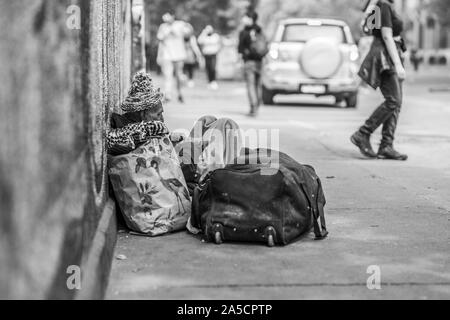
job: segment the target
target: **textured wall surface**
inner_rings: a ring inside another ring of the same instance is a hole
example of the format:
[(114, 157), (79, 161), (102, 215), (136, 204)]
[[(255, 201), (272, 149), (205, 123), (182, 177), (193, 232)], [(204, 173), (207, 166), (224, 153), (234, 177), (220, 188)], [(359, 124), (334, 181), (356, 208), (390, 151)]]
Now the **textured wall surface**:
[(141, 71), (145, 71), (146, 67), (145, 39), (146, 34), (145, 31), (145, 15), (144, 0), (131, 0), (132, 21), (132, 52), (133, 56), (132, 61), (132, 74), (134, 74)]
[[(104, 135), (107, 129), (110, 110), (117, 108), (129, 76), (128, 64), (124, 60), (123, 46), (126, 35), (124, 8), (128, 6), (128, 0), (66, 0), (0, 0), (0, 135), (2, 139), (0, 146), (0, 298), (101, 298), (108, 278), (112, 251), (115, 241), (115, 219), (113, 206), (107, 197), (106, 162)], [(73, 291), (66, 288), (67, 268), (72, 265), (80, 266), (82, 273), (82, 289)], [(72, 3), (81, 7), (81, 30), (70, 30), (66, 25), (68, 16), (67, 9)]]

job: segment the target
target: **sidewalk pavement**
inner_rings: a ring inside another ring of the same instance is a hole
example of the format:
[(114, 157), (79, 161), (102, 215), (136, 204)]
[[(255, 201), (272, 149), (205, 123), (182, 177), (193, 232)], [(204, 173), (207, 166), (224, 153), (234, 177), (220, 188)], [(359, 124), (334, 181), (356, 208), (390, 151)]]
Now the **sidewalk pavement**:
[[(408, 83), (405, 90), (406, 100), (400, 122), (397, 145), (412, 158), (406, 163), (364, 160), (347, 139), (381, 100), (376, 93), (364, 90), (361, 96), (361, 107), (356, 110), (335, 108), (309, 100), (300, 104), (292, 98), (283, 98), (281, 105), (263, 108), (258, 119), (246, 118), (247, 104), (243, 83), (222, 83), (222, 90), (214, 92), (199, 88), (187, 91), (187, 105), (174, 104), (166, 107), (166, 117), (170, 128), (190, 128), (197, 118), (205, 114), (232, 117), (245, 129), (252, 128), (281, 129), (280, 148), (301, 162), (313, 165), (322, 178), (328, 202), (326, 211), (330, 237), (322, 242), (317, 242), (310, 236), (287, 247), (270, 249), (264, 246), (248, 244), (225, 244), (218, 246), (201, 242), (199, 238), (183, 232), (158, 238), (149, 238), (120, 234), (116, 254), (125, 254), (128, 260), (114, 260), (107, 299), (389, 299), (450, 299), (450, 161), (449, 93), (431, 94), (425, 87), (443, 82), (439, 79), (422, 77), (418, 83)], [(382, 290), (368, 290), (366, 283), (370, 275), (366, 272), (371, 265), (381, 267)]]

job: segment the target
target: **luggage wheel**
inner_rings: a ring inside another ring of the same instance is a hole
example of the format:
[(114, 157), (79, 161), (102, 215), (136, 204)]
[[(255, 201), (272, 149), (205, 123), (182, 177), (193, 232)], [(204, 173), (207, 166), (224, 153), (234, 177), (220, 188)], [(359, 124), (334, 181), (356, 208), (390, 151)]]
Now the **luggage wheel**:
[(223, 243), (223, 239), (222, 234), (223, 229), (222, 225), (218, 224), (217, 224), (215, 225), (214, 226), (214, 240), (215, 244), (219, 245)]
[(268, 227), (265, 232), (265, 236), (267, 240), (267, 243), (268, 247), (272, 247), (271, 248), (275, 246), (276, 231), (275, 230), (273, 227)]

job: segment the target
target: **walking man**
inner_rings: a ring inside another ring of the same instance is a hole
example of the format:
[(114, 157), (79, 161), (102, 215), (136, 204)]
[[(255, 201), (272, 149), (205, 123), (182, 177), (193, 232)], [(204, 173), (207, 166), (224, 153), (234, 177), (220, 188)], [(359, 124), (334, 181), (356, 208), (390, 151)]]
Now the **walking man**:
[[(381, 15), (381, 26), (373, 29), (374, 41), (369, 52), (363, 62), (359, 74), (362, 79), (370, 86), (375, 89), (379, 88), (385, 100), (373, 113), (354, 135), (351, 138), (351, 142), (358, 147), (363, 155), (368, 158), (373, 158), (406, 161), (408, 156), (397, 151), (394, 147), (395, 134), (402, 106), (403, 96), (403, 83), (406, 77), (403, 54), (406, 50), (402, 36), (404, 29), (404, 23), (400, 15), (395, 11), (394, 0), (379, 0), (376, 5)], [(372, 134), (380, 127), (382, 127), (382, 140), (377, 154), (373, 149), (370, 140)]]
[(244, 61), (244, 71), (250, 105), (251, 109), (249, 115), (253, 117), (257, 116), (260, 107), (262, 103), (262, 86), (261, 82), (262, 60), (268, 51), (268, 45), (261, 28), (257, 23), (258, 15), (256, 12), (249, 12), (242, 20), (244, 27), (240, 34), (238, 50)]

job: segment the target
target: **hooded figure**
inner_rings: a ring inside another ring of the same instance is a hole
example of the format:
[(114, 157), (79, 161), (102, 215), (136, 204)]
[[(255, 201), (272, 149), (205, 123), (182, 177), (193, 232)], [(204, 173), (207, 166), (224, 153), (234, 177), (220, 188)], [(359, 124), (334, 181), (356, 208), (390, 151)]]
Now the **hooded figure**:
[(147, 141), (152, 137), (160, 137), (168, 134), (169, 132), (163, 121), (163, 104), (162, 106), (163, 95), (159, 89), (156, 89), (149, 74), (142, 72), (138, 72), (134, 77), (128, 95), (122, 104), (121, 108), (124, 114), (113, 114), (111, 118), (111, 129), (107, 137), (107, 142), (109, 153), (114, 156), (129, 153)]

